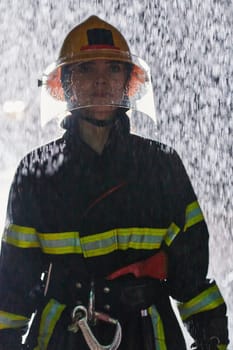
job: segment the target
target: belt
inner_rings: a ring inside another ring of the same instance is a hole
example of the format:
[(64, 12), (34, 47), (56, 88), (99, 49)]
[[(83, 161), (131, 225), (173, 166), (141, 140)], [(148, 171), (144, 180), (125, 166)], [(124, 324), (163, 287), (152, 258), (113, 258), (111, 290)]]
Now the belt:
[[(89, 349), (104, 350), (117, 350), (121, 342), (121, 325), (125, 322), (128, 317), (133, 318), (139, 311), (141, 315), (141, 322), (144, 341), (144, 350), (154, 350), (154, 338), (150, 315), (148, 315), (147, 308), (148, 307), (155, 302), (155, 295), (158, 299), (160, 293), (163, 294), (163, 289), (159, 281), (142, 278), (137, 279), (133, 278), (129, 279), (124, 278), (124, 280), (108, 282), (107, 286), (105, 285), (104, 289), (100, 287), (100, 283), (92, 281), (89, 296), (89, 303), (87, 307), (80, 305), (75, 306), (72, 313), (72, 322), (68, 328), (68, 330), (74, 333), (81, 331), (88, 345)], [(98, 341), (93, 332), (93, 327), (100, 322), (101, 321), (115, 325), (115, 333), (110, 344), (106, 345), (103, 345)], [(95, 292), (101, 290), (107, 291), (109, 304), (108, 305), (111, 317), (109, 315), (99, 311), (100, 304), (96, 303), (100, 295)], [(112, 317), (113, 314), (117, 315), (117, 319)]]

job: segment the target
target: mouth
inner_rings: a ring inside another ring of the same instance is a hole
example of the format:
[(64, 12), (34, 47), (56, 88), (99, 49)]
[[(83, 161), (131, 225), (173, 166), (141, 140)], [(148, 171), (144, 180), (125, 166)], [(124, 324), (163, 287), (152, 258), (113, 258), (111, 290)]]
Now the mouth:
[(92, 95), (93, 98), (110, 98), (111, 96), (111, 94), (107, 92), (103, 92), (99, 91), (100, 92), (96, 91), (98, 92), (95, 91)]

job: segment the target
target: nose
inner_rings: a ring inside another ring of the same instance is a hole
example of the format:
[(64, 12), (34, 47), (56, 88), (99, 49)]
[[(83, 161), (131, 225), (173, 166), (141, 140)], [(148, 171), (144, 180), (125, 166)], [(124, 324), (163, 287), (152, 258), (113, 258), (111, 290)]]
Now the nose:
[(106, 74), (101, 73), (97, 73), (99, 74), (96, 74), (95, 81), (95, 85), (98, 86), (106, 85), (107, 81), (107, 79), (105, 75)]

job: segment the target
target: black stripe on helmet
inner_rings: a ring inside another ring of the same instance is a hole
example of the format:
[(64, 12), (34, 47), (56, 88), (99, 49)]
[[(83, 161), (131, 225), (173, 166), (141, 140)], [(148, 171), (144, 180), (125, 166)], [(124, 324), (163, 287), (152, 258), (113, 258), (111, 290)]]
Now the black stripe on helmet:
[(95, 29), (91, 29), (87, 30), (87, 34), (88, 42), (89, 45), (109, 45), (114, 46), (113, 38), (112, 33), (110, 30), (102, 29), (104, 28), (97, 28)]

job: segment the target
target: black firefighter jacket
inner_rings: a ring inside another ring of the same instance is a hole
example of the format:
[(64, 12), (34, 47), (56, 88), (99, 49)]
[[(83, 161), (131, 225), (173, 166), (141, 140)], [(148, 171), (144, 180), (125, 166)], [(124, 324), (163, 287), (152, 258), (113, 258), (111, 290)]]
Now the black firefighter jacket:
[[(63, 137), (32, 152), (22, 160), (16, 174), (10, 191), (6, 224), (2, 245), (0, 279), (0, 343), (5, 350), (19, 346), (22, 332), (26, 330), (31, 314), (36, 311), (29, 338), (30, 349), (88, 349), (81, 332), (73, 333), (67, 330), (71, 322), (71, 312), (75, 305), (88, 306), (91, 285), (95, 284), (95, 309), (119, 320), (122, 327), (122, 340), (119, 350), (144, 349), (150, 332), (155, 350), (181, 350), (186, 348), (182, 333), (170, 304), (170, 296), (178, 301), (180, 314), (184, 321), (204, 310), (212, 309), (224, 303), (216, 284), (208, 284), (206, 277), (208, 265), (208, 233), (200, 207), (182, 163), (175, 151), (162, 144), (129, 133), (128, 129), (120, 119), (112, 130), (108, 143), (102, 154), (98, 155), (71, 130), (66, 131)], [(145, 277), (137, 279), (131, 275), (124, 276), (112, 282), (106, 280), (107, 276), (118, 269), (133, 263), (147, 259), (161, 250), (166, 253), (169, 263), (166, 281), (155, 280)], [(107, 323), (101, 322), (93, 327), (93, 332), (100, 343), (105, 344), (111, 343), (115, 329)], [(121, 296), (125, 285), (150, 285), (154, 287), (139, 301), (133, 302), (137, 287), (124, 301)], [(144, 328), (140, 308), (147, 309), (150, 320), (149, 326)], [(50, 265), (49, 283), (45, 285)]]

